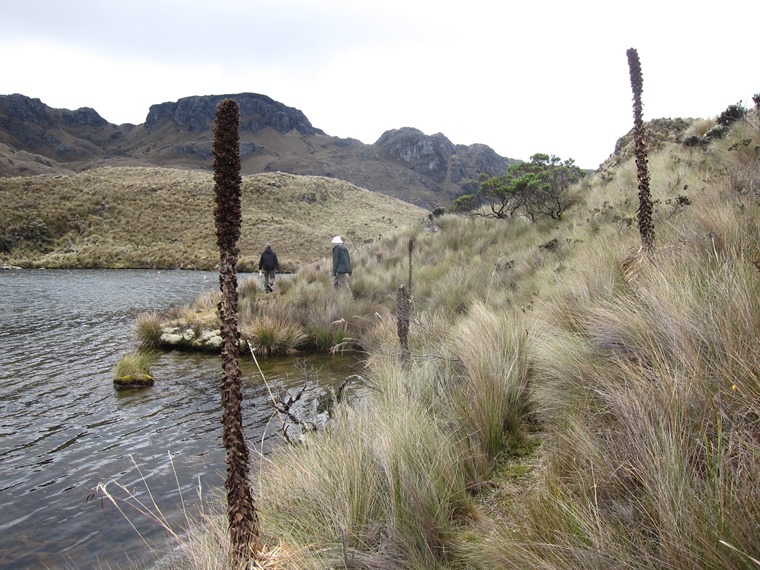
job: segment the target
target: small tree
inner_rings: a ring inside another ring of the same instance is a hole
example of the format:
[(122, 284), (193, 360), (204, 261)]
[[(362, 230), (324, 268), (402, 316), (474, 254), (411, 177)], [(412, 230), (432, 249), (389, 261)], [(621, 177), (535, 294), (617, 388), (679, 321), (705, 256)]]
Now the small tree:
[(720, 114), (716, 120), (716, 124), (726, 127), (730, 126), (733, 123), (746, 117), (747, 110), (740, 101), (739, 103), (730, 105)]
[(478, 198), (479, 196), (475, 194), (466, 194), (459, 197), (454, 200), (448, 210), (453, 213), (460, 214), (468, 214), (470, 213), (479, 206)]
[(531, 163), (515, 164), (517, 172), (524, 172), (523, 177), (527, 177), (529, 183), (526, 188), (523, 208), (530, 219), (534, 220), (539, 215), (544, 215), (559, 220), (567, 207), (566, 193), (568, 188), (580, 180), (585, 174), (575, 163), (573, 159), (562, 161), (558, 156), (538, 153), (531, 156)]
[(556, 156), (540, 153), (532, 155), (530, 162), (512, 164), (506, 174), (482, 180), (477, 194), (461, 196), (453, 204), (452, 211), (499, 219), (505, 219), (519, 213), (535, 221), (537, 217), (545, 215), (559, 220), (567, 206), (566, 193), (567, 189), (583, 177), (585, 173), (570, 159), (564, 162)]

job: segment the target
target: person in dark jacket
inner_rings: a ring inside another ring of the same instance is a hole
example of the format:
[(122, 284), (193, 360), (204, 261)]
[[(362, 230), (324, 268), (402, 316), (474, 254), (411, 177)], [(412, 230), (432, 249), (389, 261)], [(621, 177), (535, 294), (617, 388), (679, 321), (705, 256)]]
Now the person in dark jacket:
[(335, 289), (345, 288), (351, 294), (352, 294), (347, 277), (352, 274), (351, 262), (349, 252), (340, 236), (336, 236), (332, 238), (331, 243), (334, 244), (332, 251), (332, 268), (333, 282)]
[(258, 267), (261, 273), (263, 270), (264, 284), (264, 288), (267, 293), (272, 292), (276, 273), (280, 271), (278, 259), (270, 243), (267, 243), (264, 250), (261, 255)]

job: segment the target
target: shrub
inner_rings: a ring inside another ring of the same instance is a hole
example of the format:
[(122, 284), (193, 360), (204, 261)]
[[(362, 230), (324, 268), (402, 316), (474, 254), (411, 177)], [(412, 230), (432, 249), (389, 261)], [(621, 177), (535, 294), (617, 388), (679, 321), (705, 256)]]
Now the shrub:
[(10, 253), (16, 243), (17, 239), (11, 234), (0, 235), (0, 253)]
[(746, 108), (740, 103), (729, 105), (726, 110), (721, 113), (717, 119), (717, 123), (722, 126), (727, 127), (746, 116)]
[(446, 213), (446, 209), (442, 207), (439, 206), (434, 208), (430, 214), (429, 213), (428, 219), (432, 221), (434, 219), (440, 217)]

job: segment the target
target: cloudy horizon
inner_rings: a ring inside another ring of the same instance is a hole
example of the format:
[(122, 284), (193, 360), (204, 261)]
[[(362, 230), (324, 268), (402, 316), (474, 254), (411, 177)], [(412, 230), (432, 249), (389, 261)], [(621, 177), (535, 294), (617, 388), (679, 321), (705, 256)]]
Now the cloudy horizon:
[(632, 128), (631, 90), (625, 50), (637, 48), (644, 78), (644, 118), (714, 118), (731, 103), (751, 103), (752, 94), (760, 92), (760, 81), (755, 75), (755, 29), (760, 7), (752, 2), (723, 2), (715, 14), (695, 9), (693, 3), (641, 1), (626, 7), (592, 0), (572, 4), (556, 1), (508, 6), (482, 0), (459, 3), (423, 0), (390, 0), (359, 3), (347, 0), (216, 1), (134, 0), (129, 3), (110, 3), (99, 0), (31, 1), (20, 3), (2, 0), (0, 94), (21, 93), (54, 108), (93, 108), (111, 124), (144, 123), (150, 106), (191, 96), (258, 93), (303, 112), (313, 125), (330, 135), (373, 143), (387, 130), (413, 126), (428, 135), (442, 133), (455, 144), (486, 144), (502, 156), (525, 160), (538, 151), (574, 159), (582, 168), (595, 168), (614, 151), (615, 142)]

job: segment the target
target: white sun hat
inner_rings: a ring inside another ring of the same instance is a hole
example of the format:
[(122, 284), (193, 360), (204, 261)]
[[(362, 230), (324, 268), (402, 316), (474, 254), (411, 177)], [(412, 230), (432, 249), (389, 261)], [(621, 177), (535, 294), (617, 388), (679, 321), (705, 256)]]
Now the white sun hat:
[(331, 243), (336, 244), (342, 244), (343, 242), (343, 241), (340, 236), (336, 236), (332, 238)]

